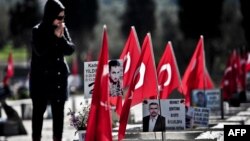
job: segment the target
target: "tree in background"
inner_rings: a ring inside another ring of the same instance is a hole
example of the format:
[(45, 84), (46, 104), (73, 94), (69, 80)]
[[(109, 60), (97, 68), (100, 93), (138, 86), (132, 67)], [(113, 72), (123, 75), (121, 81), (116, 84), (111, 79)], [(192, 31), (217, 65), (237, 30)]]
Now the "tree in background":
[(180, 27), (184, 34), (186, 38), (191, 38), (198, 39), (201, 34), (203, 34), (205, 38), (214, 38), (220, 36), (220, 28), (222, 8), (223, 0), (218, 0), (214, 1), (208, 0), (201, 0), (203, 1), (197, 0), (179, 0), (180, 11), (179, 12)]
[(206, 54), (206, 60), (209, 72), (210, 70), (210, 73), (213, 69), (214, 62), (218, 48), (220, 48), (218, 44), (217, 43), (219, 38), (221, 38), (221, 27), (220, 29), (223, 1), (225, 0), (218, 0), (214, 1), (208, 0), (179, 0), (179, 25), (182, 32), (184, 36), (185, 45), (184, 44), (181, 46), (185, 46), (185, 49), (183, 48), (181, 52), (185, 52), (187, 54), (181, 54), (187, 58), (184, 60), (190, 60), (188, 59), (191, 55), (194, 50), (195, 44), (195, 42), (197, 42), (200, 35), (204, 35), (205, 48)]
[(15, 7), (10, 8), (9, 14), (10, 18), (10, 26), (9, 24), (10, 32), (10, 37), (13, 41), (14, 45), (14, 47), (20, 47), (24, 45), (27, 46), (30, 44), (31, 37), (31, 33), (32, 27), (36, 25), (40, 20), (41, 18), (41, 14), (39, 10), (39, 5), (37, 0), (24, 0), (24, 2), (18, 2), (13, 6)]
[(241, 4), (241, 12), (243, 17), (242, 24), (244, 31), (246, 40), (248, 45), (247, 46), (249, 47), (246, 47), (247, 51), (250, 51), (250, 26), (249, 28), (250, 22), (250, 15), (249, 11), (250, 7), (250, 1), (248, 0), (240, 0)]
[(90, 40), (94, 38), (93, 30), (97, 22), (98, 5), (98, 1), (96, 0), (61, 0), (61, 1), (64, 5), (66, 7), (65, 11), (66, 17), (65, 16), (65, 21), (68, 27), (72, 34), (72, 39), (76, 41), (73, 41), (76, 43), (78, 52), (81, 53), (87, 49), (88, 49), (87, 44), (88, 40), (90, 39)]
[(83, 68), (83, 63), (80, 63), (80, 62), (85, 61), (83, 57), (84, 53), (91, 49), (90, 45), (95, 39), (94, 28), (97, 23), (98, 9), (98, 1), (96, 0), (60, 0), (63, 4), (65, 7), (65, 22), (70, 31), (71, 31), (72, 39), (76, 45), (76, 54), (79, 61), (79, 71), (81, 75), (82, 74)]
[(130, 30), (131, 26), (135, 26), (135, 28), (137, 32), (138, 38), (141, 44), (143, 41), (144, 37), (145, 37), (147, 32), (149, 32), (153, 35), (152, 36), (154, 35), (155, 23), (155, 9), (156, 11), (155, 2), (152, 0), (127, 0), (126, 3), (126, 9), (124, 14), (122, 18), (122, 25), (121, 29), (123, 34), (125, 38), (127, 38)]
[(8, 24), (8, 18), (7, 13), (8, 13), (6, 5), (0, 3), (0, 18), (1, 16), (0, 25), (0, 38), (1, 36), (0, 41), (0, 50), (7, 41), (8, 35), (9, 35)]

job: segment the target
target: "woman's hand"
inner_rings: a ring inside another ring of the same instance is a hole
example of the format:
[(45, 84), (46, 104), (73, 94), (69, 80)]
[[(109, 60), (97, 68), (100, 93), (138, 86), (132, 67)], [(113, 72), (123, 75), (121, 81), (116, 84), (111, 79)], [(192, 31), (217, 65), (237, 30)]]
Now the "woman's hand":
[(61, 23), (59, 24), (58, 25), (56, 29), (55, 28), (54, 34), (59, 38), (63, 37), (64, 33), (65, 23)]

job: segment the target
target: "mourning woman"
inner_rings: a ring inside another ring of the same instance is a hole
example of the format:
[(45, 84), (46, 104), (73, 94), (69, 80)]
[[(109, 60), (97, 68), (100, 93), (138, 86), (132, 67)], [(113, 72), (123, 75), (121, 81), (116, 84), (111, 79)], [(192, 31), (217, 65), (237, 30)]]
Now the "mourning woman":
[(33, 107), (32, 126), (32, 137), (33, 141), (40, 141), (42, 136), (41, 132), (43, 124), (43, 116), (46, 110), (47, 104), (50, 104), (52, 109), (53, 127), (53, 141), (61, 141), (62, 139), (64, 115), (64, 106), (68, 96), (67, 78), (69, 74), (68, 66), (64, 58), (64, 56), (73, 54), (75, 45), (73, 44), (67, 29), (64, 22), (65, 12), (65, 8), (62, 3), (58, 0), (47, 0), (44, 9), (44, 15), (42, 20), (40, 23), (33, 27), (32, 34), (32, 54), (30, 74), (30, 96), (32, 100)]

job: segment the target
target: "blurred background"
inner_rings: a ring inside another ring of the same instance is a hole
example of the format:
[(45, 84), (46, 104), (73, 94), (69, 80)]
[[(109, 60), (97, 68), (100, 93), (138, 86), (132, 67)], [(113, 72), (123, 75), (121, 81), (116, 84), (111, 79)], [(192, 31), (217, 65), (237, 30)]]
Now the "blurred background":
[[(214, 82), (216, 87), (219, 87), (226, 66), (227, 60), (233, 49), (235, 49), (244, 55), (244, 51), (249, 51), (249, 45), (250, 37), (249, 33), (250, 7), (250, 2), (247, 0), (60, 0), (66, 6), (66, 15), (65, 22), (71, 35), (73, 41), (77, 46), (75, 55), (66, 59), (71, 67), (75, 56), (79, 69), (77, 72), (83, 79), (83, 65), (84, 61), (92, 61), (97, 60), (100, 49), (103, 25), (106, 24), (108, 29), (109, 51), (110, 59), (115, 59), (119, 57), (127, 39), (130, 30), (130, 26), (135, 26), (141, 46), (147, 32), (152, 33), (153, 48), (155, 57), (156, 65), (161, 57), (166, 45), (168, 41), (172, 41), (174, 51), (181, 76), (182, 76), (189, 62), (198, 42), (200, 35), (204, 35), (206, 62), (207, 68)], [(31, 51), (31, 33), (32, 27), (39, 23), (43, 15), (43, 8), (46, 0), (0, 0), (0, 75), (1, 81), (3, 76), (3, 70), (6, 66), (9, 52), (13, 52), (15, 74), (11, 81), (15, 93), (21, 93), (20, 97), (27, 97), (28, 74)], [(78, 90), (82, 92), (83, 86)]]

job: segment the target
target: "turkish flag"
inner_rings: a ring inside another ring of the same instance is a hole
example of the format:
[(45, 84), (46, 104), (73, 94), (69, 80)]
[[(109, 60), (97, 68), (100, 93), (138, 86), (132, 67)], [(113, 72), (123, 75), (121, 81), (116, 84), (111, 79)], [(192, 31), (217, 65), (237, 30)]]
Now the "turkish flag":
[(7, 66), (5, 75), (3, 79), (3, 84), (4, 86), (8, 85), (8, 82), (11, 77), (13, 77), (14, 73), (14, 64), (13, 59), (12, 52), (10, 52), (8, 58)]
[(14, 64), (13, 59), (12, 52), (10, 52), (8, 57), (8, 61), (7, 70), (6, 76), (10, 78), (11, 77), (14, 75)]
[(173, 50), (171, 42), (167, 42), (169, 43), (167, 44), (164, 52), (160, 60), (157, 68), (158, 82), (158, 86), (160, 95), (160, 99), (167, 99), (173, 90), (177, 88), (181, 85), (181, 82), (179, 70), (177, 65), (175, 56)]
[[(135, 72), (138, 61), (141, 53), (140, 46), (138, 40), (137, 34), (135, 29), (134, 26), (132, 26), (127, 40), (123, 50), (119, 58), (123, 60), (123, 72), (124, 70), (123, 77), (123, 87), (125, 88), (129, 86), (132, 80), (134, 72)], [(120, 96), (118, 97), (111, 97), (111, 103), (112, 105), (116, 105), (116, 112), (118, 115), (119, 116), (121, 115), (122, 105), (122, 97)]]
[(135, 72), (136, 68), (136, 66), (138, 62), (141, 52), (139, 43), (136, 31), (134, 27), (132, 25), (129, 36), (127, 40), (124, 48), (120, 56), (120, 60), (121, 58), (124, 62), (123, 63), (124, 66), (123, 67), (124, 72), (123, 77), (123, 84), (124, 88), (129, 86), (132, 80), (134, 72)]
[(195, 50), (195, 51), (186, 69), (184, 75), (182, 79), (182, 83), (183, 85), (182, 89), (185, 96), (186, 102), (186, 106), (190, 106), (190, 97), (192, 90), (197, 89), (210, 89), (214, 88), (214, 87), (213, 83), (208, 73), (206, 68), (205, 61), (204, 45), (203, 36), (200, 36), (200, 38)]
[(211, 77), (208, 72), (206, 68), (205, 70), (205, 74), (204, 78), (205, 80), (205, 84), (206, 88), (214, 88), (214, 82), (213, 82)]
[(75, 55), (72, 60), (72, 75), (78, 75), (78, 63), (77, 56)]
[(145, 99), (147, 99), (153, 97), (157, 97), (158, 93), (157, 84), (157, 79), (155, 66), (154, 57), (152, 46), (152, 43), (150, 34), (148, 33), (145, 38), (142, 47), (142, 52), (140, 57), (136, 68), (137, 68), (133, 76), (133, 79), (129, 88), (128, 93), (126, 96), (125, 102), (121, 113), (119, 130), (118, 135), (118, 139), (119, 141), (123, 139), (125, 134), (126, 128), (126, 126), (128, 119), (130, 108), (131, 107), (141, 102)]
[(104, 27), (102, 45), (101, 53), (100, 54), (96, 73), (94, 89), (93, 90), (92, 100), (87, 125), (86, 137), (86, 141), (112, 141), (112, 133), (111, 118), (110, 114), (109, 95), (109, 88), (108, 83), (109, 79), (108, 74), (108, 43), (107, 30), (105, 25)]
[(227, 63), (226, 68), (224, 71), (224, 74), (222, 79), (221, 84), (223, 98), (224, 100), (228, 100), (234, 95), (232, 94), (237, 94), (239, 92), (238, 89), (241, 88), (240, 75), (241, 68), (240, 65), (240, 60), (239, 55), (238, 55), (236, 50), (234, 50), (231, 54), (229, 58)]
[(249, 52), (247, 57), (246, 66), (245, 65), (246, 72), (250, 72), (250, 52)]
[(141, 102), (145, 99), (157, 96), (158, 94), (157, 78), (156, 71), (155, 62), (152, 44), (151, 37), (152, 36), (148, 33), (145, 38), (142, 47), (142, 52), (140, 57), (136, 68), (137, 68), (134, 74), (133, 80), (131, 85), (132, 85), (134, 93), (132, 102), (132, 106), (133, 106), (140, 103)]

